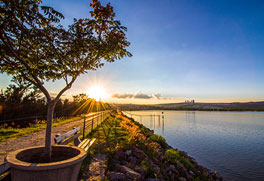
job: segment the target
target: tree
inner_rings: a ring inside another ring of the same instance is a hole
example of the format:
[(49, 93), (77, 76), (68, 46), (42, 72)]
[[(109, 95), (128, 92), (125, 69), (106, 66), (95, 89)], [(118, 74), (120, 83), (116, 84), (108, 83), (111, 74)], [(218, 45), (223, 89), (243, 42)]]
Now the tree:
[[(32, 84), (38, 88), (46, 97), (48, 106), (47, 115), (47, 124), (45, 146), (50, 156), (51, 153), (51, 137), (52, 119), (55, 106), (62, 94), (71, 87), (79, 75), (86, 73), (89, 70), (96, 70), (104, 65), (103, 61), (109, 62), (113, 62), (126, 56), (133, 56), (126, 49), (130, 44), (126, 39), (126, 28), (118, 21), (114, 19), (115, 15), (113, 8), (109, 2), (106, 6), (102, 6), (98, 0), (93, 0), (90, 5), (93, 9), (90, 13), (92, 18), (75, 19), (72, 25), (66, 29), (60, 24), (60, 20), (64, 18), (62, 14), (50, 7), (40, 5), (42, 0), (0, 0), (0, 7), (1, 11), (0, 16), (0, 57), (1, 73), (6, 73), (13, 76), (15, 79)], [(66, 82), (64, 86), (54, 99), (45, 87), (44, 83), (48, 81), (53, 81), (62, 79)]]

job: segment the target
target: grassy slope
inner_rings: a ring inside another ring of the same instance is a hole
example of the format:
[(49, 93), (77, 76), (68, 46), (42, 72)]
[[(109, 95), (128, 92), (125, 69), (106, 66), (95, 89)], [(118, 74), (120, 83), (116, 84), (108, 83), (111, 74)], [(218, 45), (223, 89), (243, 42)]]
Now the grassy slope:
[[(46, 129), (46, 122), (44, 121), (39, 121), (39, 123), (35, 124), (30, 127), (24, 128), (0, 128), (0, 142), (9, 141), (7, 140), (15, 139), (19, 137), (27, 136), (30, 134)], [(66, 124), (70, 122), (71, 122), (82, 119), (81, 115), (76, 117), (67, 119), (55, 119), (53, 122), (53, 127), (54, 127)]]

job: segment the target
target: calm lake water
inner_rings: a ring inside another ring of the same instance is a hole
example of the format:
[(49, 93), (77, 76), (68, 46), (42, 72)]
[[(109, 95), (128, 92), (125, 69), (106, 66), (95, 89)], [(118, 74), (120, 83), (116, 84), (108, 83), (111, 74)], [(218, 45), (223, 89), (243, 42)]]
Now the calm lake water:
[[(213, 171), (218, 171), (224, 180), (237, 181), (257, 181), (264, 180), (264, 112), (218, 112), (196, 111), (164, 111), (164, 122), (161, 118), (148, 116), (132, 116), (136, 121), (140, 122), (150, 129), (154, 130), (155, 133), (163, 136), (171, 146), (187, 152), (188, 154), (196, 159), (198, 163), (208, 168)], [(139, 115), (161, 115), (161, 111), (132, 111), (128, 113)]]

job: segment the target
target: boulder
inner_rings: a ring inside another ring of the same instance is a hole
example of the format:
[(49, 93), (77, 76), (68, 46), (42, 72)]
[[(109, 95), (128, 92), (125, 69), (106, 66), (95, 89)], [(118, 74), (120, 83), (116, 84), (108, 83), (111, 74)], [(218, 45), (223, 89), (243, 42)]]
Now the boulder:
[(182, 177), (181, 178), (180, 176), (179, 181), (186, 181), (186, 179)]
[(134, 169), (135, 171), (141, 174), (145, 173), (144, 172), (143, 168), (140, 166), (136, 165)]
[(195, 176), (194, 172), (193, 171), (189, 171), (189, 173), (191, 176)]
[(120, 172), (110, 172), (108, 175), (110, 181), (124, 181), (125, 179), (125, 174)]
[(160, 171), (161, 173), (159, 166), (155, 165), (156, 164), (151, 163), (151, 166), (154, 171), (155, 169), (155, 172), (159, 175), (160, 175)]
[(125, 174), (127, 178), (135, 180), (139, 180), (141, 178), (141, 174), (140, 174), (129, 168), (125, 166), (120, 166), (120, 171)]
[(130, 164), (135, 165), (137, 164), (137, 158), (133, 156), (129, 156), (131, 157), (128, 157), (128, 162), (129, 160)]
[(178, 172), (174, 165), (170, 165), (169, 167), (169, 171), (170, 170), (175, 173)]
[(185, 177), (185, 178), (189, 177), (189, 175), (188, 170), (184, 167), (182, 168), (181, 169), (181, 170), (183, 174)]
[(181, 162), (177, 161), (176, 160), (177, 168), (183, 168), (184, 166)]
[(143, 150), (140, 149), (134, 146), (133, 148), (132, 146), (132, 154), (139, 159), (142, 160), (148, 157)]
[(128, 166), (128, 162), (125, 160), (121, 160), (122, 165)]
[(124, 152), (120, 149), (116, 150), (115, 151), (115, 157), (116, 159), (121, 161), (122, 160), (126, 160), (127, 157), (125, 152)]
[(126, 152), (127, 156), (129, 156), (133, 153), (132, 152), (131, 150), (127, 150)]

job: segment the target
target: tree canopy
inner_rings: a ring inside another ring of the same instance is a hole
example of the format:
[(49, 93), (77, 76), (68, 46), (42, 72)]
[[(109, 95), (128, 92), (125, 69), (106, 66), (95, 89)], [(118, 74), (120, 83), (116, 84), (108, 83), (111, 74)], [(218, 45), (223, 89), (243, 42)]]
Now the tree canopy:
[(89, 70), (95, 70), (104, 65), (102, 61), (112, 62), (123, 57), (132, 55), (126, 49), (129, 45), (125, 34), (126, 28), (118, 21), (114, 19), (115, 15), (113, 11), (113, 7), (108, 3), (104, 8), (99, 1), (93, 0), (90, 6), (94, 9), (91, 12), (91, 18), (75, 19), (73, 23), (66, 29), (59, 23), (64, 17), (62, 14), (50, 7), (40, 5), (41, 0), (20, 0), (16, 1), (2, 0), (0, 2), (1, 13), (0, 20), (0, 31), (1, 35), (0, 48), (0, 57), (1, 73), (6, 73), (13, 76), (20, 81), (26, 81), (31, 83), (38, 87), (45, 95), (50, 102), (50, 97), (43, 85), (45, 81), (64, 79), (66, 84), (65, 88), (59, 93), (58, 98), (67, 89), (69, 89), (78, 76), (85, 73)]

